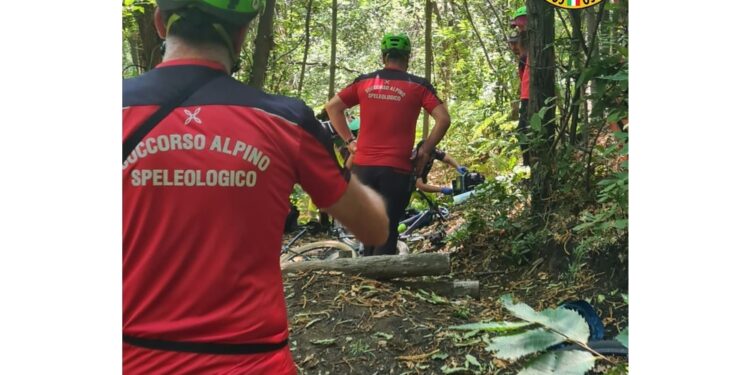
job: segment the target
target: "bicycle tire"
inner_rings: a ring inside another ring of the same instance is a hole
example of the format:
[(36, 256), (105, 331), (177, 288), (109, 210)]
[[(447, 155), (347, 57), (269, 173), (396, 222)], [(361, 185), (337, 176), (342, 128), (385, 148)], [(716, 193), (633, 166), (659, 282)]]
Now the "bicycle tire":
[(358, 255), (357, 251), (345, 243), (333, 240), (324, 240), (298, 246), (289, 250), (281, 256), (281, 263), (311, 260), (326, 260), (330, 258), (330, 254), (323, 256), (326, 250), (336, 250), (340, 253), (341, 252), (349, 253), (351, 258), (359, 256)]

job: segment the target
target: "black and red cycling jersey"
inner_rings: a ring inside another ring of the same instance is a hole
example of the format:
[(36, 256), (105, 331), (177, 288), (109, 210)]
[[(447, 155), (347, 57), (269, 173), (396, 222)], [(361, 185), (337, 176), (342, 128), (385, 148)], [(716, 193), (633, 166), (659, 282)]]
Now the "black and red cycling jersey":
[[(330, 139), (303, 101), (264, 93), (239, 82), (228, 75), (220, 75), (197, 91), (156, 126), (136, 147), (123, 164), (123, 334), (133, 337), (191, 343), (266, 344), (283, 342), (289, 336), (279, 259), (284, 225), (293, 186), (298, 183), (308, 192), (318, 207), (329, 207), (343, 195), (348, 185), (332, 154)], [(124, 374), (187, 374), (212, 372), (274, 374), (295, 374), (296, 370), (288, 348), (267, 353), (242, 355), (213, 355), (151, 350), (125, 344), (122, 349)], [(220, 63), (201, 60), (172, 60), (143, 75), (123, 82), (123, 140), (172, 96), (183, 81), (208, 69), (224, 70)]]
[(360, 106), (360, 116), (361, 122), (354, 163), (361, 166), (385, 166), (408, 172), (412, 169), (410, 159), (416, 131), (416, 121), (422, 108), (430, 112), (443, 102), (438, 98), (434, 87), (423, 78), (395, 69), (387, 68), (359, 76), (354, 82), (337, 94), (347, 107)]

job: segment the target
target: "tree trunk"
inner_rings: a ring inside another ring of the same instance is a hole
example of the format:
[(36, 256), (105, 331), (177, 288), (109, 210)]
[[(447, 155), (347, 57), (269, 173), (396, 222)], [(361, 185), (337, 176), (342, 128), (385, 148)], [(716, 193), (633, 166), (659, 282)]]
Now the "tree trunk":
[(432, 281), (407, 281), (395, 280), (390, 282), (392, 284), (399, 287), (415, 290), (421, 289), (427, 291), (433, 292), (440, 295), (451, 298), (460, 298), (469, 296), (476, 299), (480, 299), (480, 285), (479, 281), (473, 280), (452, 280), (448, 281), (444, 280)]
[(331, 55), (329, 71), (329, 82), (328, 99), (332, 99), (335, 94), (335, 88), (336, 60), (337, 34), (337, 0), (332, 0), (332, 15), (331, 48)]
[(273, 45), (273, 18), (275, 10), (275, 0), (268, 0), (263, 14), (260, 16), (253, 54), (253, 59), (248, 84), (259, 89), (263, 89), (265, 83), (269, 59)]
[(325, 261), (310, 261), (287, 263), (282, 264), (282, 274), (319, 270), (343, 272), (349, 274), (378, 279), (388, 279), (400, 277), (435, 276), (447, 274), (451, 272), (449, 253), (424, 253), (420, 254), (363, 257), (355, 258), (343, 258)]
[(306, 12), (305, 29), (305, 46), (304, 48), (302, 64), (297, 94), (298, 97), (301, 97), (307, 63), (308, 54), (309, 50), (310, 38), (310, 26), (312, 7), (313, 0), (308, 0)]
[(531, 151), (532, 163), (532, 208), (535, 213), (543, 213), (547, 209), (546, 204), (551, 193), (551, 173), (554, 151), (552, 147), (554, 140), (554, 129), (555, 107), (546, 110), (541, 120), (541, 128), (534, 129), (534, 116), (547, 105), (547, 100), (555, 96), (554, 24), (554, 8), (542, 0), (527, 0), (528, 22), (529, 54), (527, 63), (530, 67), (530, 95), (528, 113), (529, 123), (533, 131), (542, 137), (543, 141), (532, 145)]
[(146, 70), (150, 70), (160, 63), (162, 59), (160, 48), (163, 42), (159, 37), (154, 24), (154, 19), (155, 5), (148, 3), (143, 3), (144, 12), (135, 12), (134, 14), (138, 28), (140, 39), (140, 45), (142, 49), (138, 55), (140, 61), (134, 62)]
[[(432, 68), (432, 0), (426, 0), (425, 7), (425, 79), (431, 84)], [(429, 113), (425, 110), (423, 114), (423, 121), (422, 140), (426, 140), (429, 133)]]
[[(581, 74), (583, 64), (580, 52), (582, 50), (586, 56), (588, 55), (586, 46), (582, 31), (582, 19), (579, 11), (573, 10), (569, 10), (570, 15), (573, 38), (571, 42), (571, 52), (572, 68)], [(583, 84), (581, 87), (575, 88), (575, 92), (571, 101), (570, 126), (568, 131), (570, 144), (576, 144), (577, 140), (580, 108), (584, 104), (580, 99), (584, 86)]]

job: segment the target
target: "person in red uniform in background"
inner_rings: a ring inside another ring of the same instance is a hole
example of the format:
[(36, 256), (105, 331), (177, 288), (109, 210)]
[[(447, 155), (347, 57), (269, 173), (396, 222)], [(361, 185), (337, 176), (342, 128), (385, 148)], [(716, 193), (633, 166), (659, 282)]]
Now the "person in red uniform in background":
[[(381, 49), (384, 68), (358, 77), (355, 81), (336, 95), (326, 104), (326, 108), (335, 129), (346, 143), (354, 157), (352, 170), (364, 183), (382, 194), (386, 202), (390, 228), (388, 240), (383, 246), (365, 248), (365, 255), (393, 255), (398, 253), (397, 246), (398, 235), (397, 227), (411, 196), (412, 169), (419, 175), (436, 147), (450, 126), (450, 116), (446, 107), (436, 95), (434, 87), (423, 78), (407, 73), (411, 48), (410, 39), (404, 34), (386, 34), (381, 41)], [(436, 125), (412, 161), (412, 149), (414, 145), (417, 118), (423, 108), (435, 119)], [(359, 137), (355, 138), (346, 123), (344, 110), (360, 104), (360, 124)]]
[[(528, 106), (530, 87), (530, 72), (528, 56), (528, 36), (526, 31), (527, 21), (527, 16), (526, 5), (517, 9), (511, 22), (511, 26), (518, 28), (517, 41), (517, 45), (519, 60), (519, 77), (521, 81), (520, 88), (520, 102), (518, 132), (525, 135), (528, 131)], [(529, 146), (525, 139), (521, 139), (519, 143), (522, 151), (523, 165), (530, 166)]]
[(230, 76), (247, 33), (250, 20), (263, 10), (264, 1), (158, 0), (154, 23), (161, 38), (167, 38), (164, 62), (151, 71), (123, 83), (123, 374), (297, 374), (288, 345), (288, 327), (279, 258), (289, 195), (297, 182), (309, 193), (316, 205), (325, 209), (366, 244), (379, 245), (387, 240), (387, 218), (383, 199), (352, 176), (349, 180), (334, 160), (330, 141), (311, 111), (301, 100), (268, 94), (245, 85)]

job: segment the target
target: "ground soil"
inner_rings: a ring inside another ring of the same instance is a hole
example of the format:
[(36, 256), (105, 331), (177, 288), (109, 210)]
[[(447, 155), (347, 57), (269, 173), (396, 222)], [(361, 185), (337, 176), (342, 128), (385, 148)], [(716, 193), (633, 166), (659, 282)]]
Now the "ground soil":
[[(605, 325), (607, 338), (611, 338), (627, 326), (627, 306), (621, 295), (627, 293), (627, 271), (622, 264), (613, 264), (607, 260), (595, 260), (592, 267), (580, 272), (573, 281), (561, 270), (549, 269), (543, 261), (522, 265), (501, 264), (492, 257), (493, 246), (478, 245), (470, 248), (438, 247), (425, 243), (410, 245), (412, 251), (439, 251), (452, 253), (452, 274), (446, 277), (450, 279), (472, 279), (481, 281), (481, 298), (477, 300), (470, 298), (449, 299), (416, 290), (400, 289), (387, 282), (328, 272), (315, 272), (287, 275), (284, 281), (290, 327), (290, 346), (300, 374), (515, 374), (522, 365), (495, 359), (486, 351), (482, 333), (472, 335), (450, 330), (450, 326), (483, 321), (515, 320), (499, 305), (498, 296), (511, 293), (516, 300), (524, 302), (538, 310), (556, 306), (566, 301), (581, 299), (588, 300), (600, 314)], [(460, 218), (455, 217), (445, 226), (449, 231), (460, 224)], [(467, 363), (470, 356), (475, 357), (479, 365)], [(321, 236), (312, 236), (299, 243), (317, 240)], [(593, 373), (603, 372), (607, 366), (599, 366)]]

